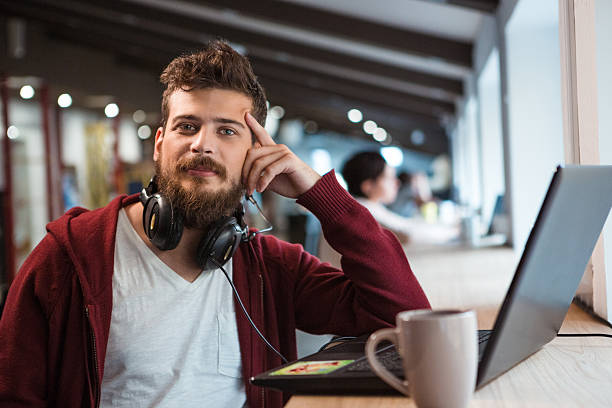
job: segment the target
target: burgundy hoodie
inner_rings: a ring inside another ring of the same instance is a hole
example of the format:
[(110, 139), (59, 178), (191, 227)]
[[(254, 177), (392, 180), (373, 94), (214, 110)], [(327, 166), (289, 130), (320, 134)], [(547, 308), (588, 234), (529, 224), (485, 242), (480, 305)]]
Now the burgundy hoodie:
[[(48, 233), (26, 260), (11, 287), (0, 324), (0, 407), (98, 407), (112, 308), (112, 284), (115, 238), (118, 213), (121, 208), (139, 200), (135, 195), (118, 197), (105, 207), (91, 211), (76, 207), (47, 226)], [(401, 247), (391, 232), (381, 228), (365, 208), (360, 205), (338, 184), (333, 170), (296, 201), (311, 211), (321, 222), (324, 235), (331, 246), (342, 255), (342, 270), (337, 269), (305, 252), (301, 246), (287, 243), (272, 236), (258, 236), (247, 244), (242, 244), (233, 258), (233, 279), (246, 308), (256, 324), (272, 344), (291, 361), (296, 358), (295, 328), (316, 334), (333, 333), (345, 335), (358, 335), (392, 325), (398, 311), (429, 307), (428, 301), (412, 272)], [(250, 377), (281, 364), (280, 358), (265, 348), (236, 304), (236, 313), (248, 407), (280, 407), (289, 397), (278, 392), (253, 386), (247, 381)]]

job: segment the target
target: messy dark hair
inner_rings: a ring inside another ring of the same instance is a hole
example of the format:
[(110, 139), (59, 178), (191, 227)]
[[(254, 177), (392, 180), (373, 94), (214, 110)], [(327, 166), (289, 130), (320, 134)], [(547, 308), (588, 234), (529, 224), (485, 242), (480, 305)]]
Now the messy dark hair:
[(161, 110), (162, 116), (161, 126), (165, 128), (169, 114), (169, 99), (171, 94), (179, 89), (187, 92), (196, 89), (205, 89), (209, 88), (231, 90), (239, 92), (251, 98), (253, 106), (251, 114), (264, 127), (267, 113), (266, 98), (263, 88), (258, 81), (247, 58), (241, 55), (223, 40), (215, 40), (209, 42), (203, 50), (193, 53), (180, 56), (171, 61), (161, 74), (160, 81), (166, 87), (163, 93)]

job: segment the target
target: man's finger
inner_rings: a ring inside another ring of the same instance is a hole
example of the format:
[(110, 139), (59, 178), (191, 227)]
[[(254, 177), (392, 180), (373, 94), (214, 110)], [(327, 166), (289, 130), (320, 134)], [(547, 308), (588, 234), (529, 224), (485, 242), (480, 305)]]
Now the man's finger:
[(290, 163), (290, 160), (287, 154), (281, 155), (275, 160), (268, 164), (265, 168), (256, 184), (257, 191), (262, 192), (266, 190), (269, 185), (278, 175), (283, 173), (287, 168)]
[(247, 112), (245, 117), (247, 124), (251, 129), (255, 136), (257, 141), (263, 146), (270, 145), (274, 145), (276, 144), (272, 138), (268, 133), (263, 126), (260, 125), (257, 121), (251, 114)]
[(246, 180), (253, 164), (253, 162), (263, 156), (273, 153), (278, 149), (278, 145), (272, 146), (261, 146), (257, 141), (253, 148), (249, 149), (245, 158), (242, 170), (242, 178), (244, 183), (246, 184)]
[(247, 176), (246, 185), (247, 189), (250, 192), (258, 187), (262, 177), (270, 178), (267, 184), (279, 173), (274, 172), (273, 169), (269, 169), (270, 164), (274, 163), (287, 154), (285, 151), (276, 151), (276, 152), (260, 157), (254, 161)]

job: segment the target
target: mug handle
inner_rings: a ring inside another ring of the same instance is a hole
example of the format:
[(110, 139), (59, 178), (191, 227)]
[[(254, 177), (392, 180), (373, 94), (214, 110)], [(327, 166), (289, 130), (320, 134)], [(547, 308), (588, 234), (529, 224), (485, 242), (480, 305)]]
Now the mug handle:
[(384, 340), (391, 341), (398, 349), (397, 340), (397, 328), (385, 328), (377, 331), (370, 335), (366, 343), (365, 352), (367, 359), (373, 371), (383, 380), (391, 386), (405, 395), (409, 395), (409, 386), (406, 380), (402, 381), (385, 368), (379, 361), (376, 356), (377, 345)]

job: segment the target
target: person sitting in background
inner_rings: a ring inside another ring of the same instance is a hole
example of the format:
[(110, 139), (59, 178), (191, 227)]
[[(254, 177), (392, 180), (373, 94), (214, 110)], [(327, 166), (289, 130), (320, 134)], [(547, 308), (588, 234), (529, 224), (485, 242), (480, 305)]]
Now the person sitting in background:
[(395, 200), (387, 206), (391, 210), (396, 213), (405, 217), (411, 217), (417, 215), (419, 211), (419, 207), (417, 202), (417, 198), (411, 182), (413, 178), (413, 174), (404, 171), (399, 173), (397, 177), (399, 181), (399, 186), (397, 195)]
[(440, 200), (433, 195), (428, 176), (423, 172), (410, 173), (403, 171), (397, 177), (400, 183), (396, 199), (391, 203), (387, 207), (394, 212), (406, 217), (411, 217), (421, 215), (429, 222), (435, 222), (437, 219), (437, 204)]
[(347, 183), (349, 192), (363, 205), (367, 208), (380, 225), (395, 233), (399, 240), (404, 244), (436, 244), (445, 243), (457, 238), (460, 232), (458, 226), (427, 222), (419, 216), (405, 217), (390, 210), (386, 206), (396, 200), (400, 184), (394, 168), (388, 165), (385, 160), (378, 152), (366, 151), (355, 154), (343, 165), (342, 174)]

